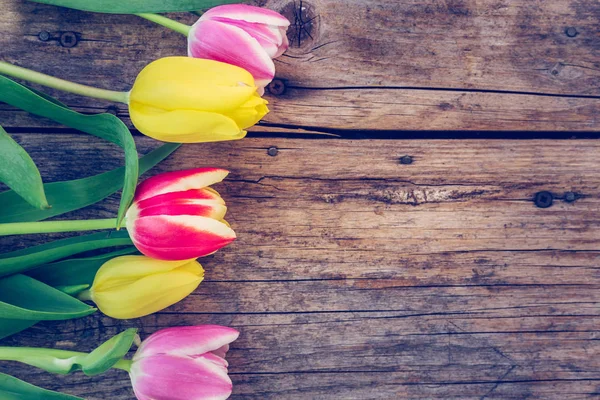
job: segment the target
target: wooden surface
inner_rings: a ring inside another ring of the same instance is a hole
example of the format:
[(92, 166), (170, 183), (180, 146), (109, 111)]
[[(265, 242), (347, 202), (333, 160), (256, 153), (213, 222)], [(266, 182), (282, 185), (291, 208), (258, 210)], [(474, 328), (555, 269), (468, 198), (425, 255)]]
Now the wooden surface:
[[(405, 130), (598, 131), (600, 109), (600, 7), (596, 0), (386, 0), (305, 0), (304, 24), (295, 19), (294, 1), (268, 0), (259, 3), (284, 13), (296, 23), (290, 31), (293, 46), (277, 63), (277, 75), (288, 89), (281, 95), (269, 95), (273, 111), (256, 130), (288, 129), (331, 132), (337, 130)], [(127, 91), (140, 70), (150, 61), (160, 57), (186, 54), (186, 38), (133, 16), (90, 14), (15, 0), (0, 0), (0, 47), (5, 60), (79, 82)], [(62, 95), (61, 99), (83, 111), (98, 112), (107, 110), (125, 117), (126, 106)], [(2, 112), (2, 123), (7, 126), (24, 127), (47, 126), (47, 122), (32, 118), (24, 113)], [(195, 17), (183, 14), (181, 20), (192, 23)]]
[[(366, 1), (313, 0), (306, 19), (316, 17), (308, 35), (297, 26), (290, 31), (301, 39), (278, 64), (278, 75), (288, 87), (283, 95), (268, 95), (273, 111), (250, 137), (238, 142), (184, 146), (151, 173), (202, 166), (217, 166), (232, 170), (228, 179), (217, 188), (229, 204), (228, 219), (240, 237), (232, 246), (202, 260), (207, 278), (193, 295), (163, 312), (137, 320), (120, 321), (96, 315), (73, 321), (43, 323), (0, 344), (56, 347), (87, 350), (126, 327), (139, 327), (144, 337), (166, 326), (211, 323), (233, 326), (243, 332), (228, 355), (236, 399), (600, 399), (600, 147), (597, 118), (600, 98), (600, 8), (595, 1), (524, 0)], [(185, 39), (134, 17), (86, 14), (15, 0), (0, 0), (1, 58), (81, 82), (126, 90), (139, 70), (153, 58), (184, 53)], [(117, 147), (0, 105), (0, 122), (32, 155), (47, 182), (81, 177), (119, 166), (123, 155)], [(81, 374), (59, 377), (10, 363), (1, 363), (0, 369), (30, 382), (90, 399), (132, 400), (129, 378), (120, 371), (89, 379)], [(110, 111), (126, 118), (125, 108), (63, 94), (61, 98), (82, 112)], [(64, 217), (113, 217), (119, 198), (113, 197), (102, 203)], [(33, 245), (62, 235), (0, 237), (1, 251)], [(288, 133), (331, 132), (342, 134), (340, 139), (291, 139)], [(536, 208), (533, 196), (547, 190), (556, 196), (551, 208)], [(291, 3), (274, 0), (260, 3), (293, 16)], [(138, 150), (143, 154), (156, 147), (158, 142), (137, 135)], [(64, 48), (56, 38), (75, 31), (77, 45)], [(495, 139), (459, 139), (496, 130)], [(43, 30), (51, 35), (47, 42), (37, 37)], [(447, 137), (443, 140), (421, 139), (423, 135)], [(550, 137), (583, 137), (589, 139), (557, 140)], [(380, 139), (352, 140), (348, 137), (376, 137)], [(566, 201), (568, 191), (576, 201)]]

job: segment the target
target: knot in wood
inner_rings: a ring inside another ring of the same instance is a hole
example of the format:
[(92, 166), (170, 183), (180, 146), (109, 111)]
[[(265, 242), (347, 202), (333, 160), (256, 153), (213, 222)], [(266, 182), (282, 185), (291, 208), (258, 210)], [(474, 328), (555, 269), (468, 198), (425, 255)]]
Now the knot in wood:
[(318, 28), (317, 24), (318, 18), (313, 5), (303, 0), (295, 0), (292, 2), (287, 4), (283, 9), (281, 13), (291, 22), (291, 24), (287, 31), (290, 47), (296, 48), (307, 47), (314, 42)]

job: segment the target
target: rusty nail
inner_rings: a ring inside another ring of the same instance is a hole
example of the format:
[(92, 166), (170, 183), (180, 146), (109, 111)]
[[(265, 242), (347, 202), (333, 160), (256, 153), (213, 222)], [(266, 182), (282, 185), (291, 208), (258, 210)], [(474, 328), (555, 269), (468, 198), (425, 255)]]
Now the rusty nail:
[(534, 201), (535, 205), (539, 208), (547, 208), (552, 206), (554, 197), (552, 193), (547, 191), (542, 191), (535, 194)]
[(76, 34), (73, 32), (65, 32), (63, 33), (62, 33), (59, 40), (61, 45), (62, 46), (66, 48), (71, 48), (77, 45), (78, 41)]
[(568, 27), (567, 29), (566, 27), (565, 33), (568, 37), (572, 38), (577, 36), (579, 33), (575, 27)]
[(564, 195), (564, 200), (567, 202), (573, 202), (577, 200), (577, 194), (573, 192), (566, 192)]
[(409, 165), (413, 163), (413, 159), (411, 156), (405, 155), (400, 158), (400, 164), (405, 165)]
[(274, 146), (272, 146), (268, 148), (267, 153), (268, 155), (273, 157), (278, 155), (278, 148)]
[(284, 94), (286, 90), (286, 86), (284, 82), (282, 80), (278, 79), (274, 79), (267, 87), (270, 93), (274, 95), (280, 95)]
[(44, 41), (48, 41), (50, 38), (50, 33), (46, 31), (41, 31), (38, 35), (39, 40)]

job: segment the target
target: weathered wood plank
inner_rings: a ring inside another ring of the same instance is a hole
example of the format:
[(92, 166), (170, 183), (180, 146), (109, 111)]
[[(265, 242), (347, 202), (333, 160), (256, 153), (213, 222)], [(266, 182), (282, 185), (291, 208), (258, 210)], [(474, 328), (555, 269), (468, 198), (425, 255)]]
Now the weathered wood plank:
[[(461, 399), (569, 399), (592, 398), (600, 393), (600, 345), (597, 326), (600, 321), (600, 238), (597, 214), (600, 190), (597, 155), (600, 145), (596, 140), (444, 140), (394, 141), (302, 140), (266, 138), (204, 145), (186, 145), (153, 172), (208, 165), (231, 168), (231, 176), (218, 188), (229, 204), (228, 218), (239, 235), (237, 243), (203, 260), (207, 280), (186, 300), (156, 315), (132, 321), (117, 321), (97, 315), (74, 321), (45, 323), (3, 342), (7, 345), (40, 345), (90, 348), (113, 333), (135, 325), (146, 335), (169, 325), (216, 323), (237, 327), (243, 333), (229, 355), (236, 398), (299, 399), (379, 399), (402, 398)], [(122, 157), (119, 149), (96, 139), (74, 134), (22, 134), (13, 135), (36, 159), (47, 181), (78, 177), (117, 166)], [(115, 372), (105, 377), (54, 377), (12, 364), (3, 364), (0, 368), (40, 385), (100, 400), (110, 391), (116, 400), (132, 398), (127, 376)], [(567, 191), (578, 194), (572, 203), (557, 198), (550, 209), (536, 208), (532, 198), (544, 189), (562, 198)], [(114, 198), (70, 217), (104, 217), (115, 213), (118, 199)], [(0, 238), (0, 248), (5, 250), (39, 242), (41, 237)], [(138, 148), (143, 154), (156, 145), (153, 140), (138, 138)], [(399, 162), (403, 156), (411, 156), (411, 165)]]
[[(301, 2), (307, 8), (305, 20), (315, 17), (308, 25), (297, 21), (289, 32), (295, 44), (278, 63), (278, 76), (289, 89), (281, 96), (270, 95), (273, 111), (256, 130), (269, 130), (274, 128), (319, 130), (352, 129), (387, 130), (467, 130), (598, 131), (597, 116), (600, 110), (599, 8), (594, 0), (533, 2), (526, 0), (383, 1), (328, 1)], [(0, 0), (0, 6), (5, 12), (0, 16), (1, 44), (5, 60), (77, 81), (120, 90), (128, 90), (138, 71), (154, 58), (185, 54), (185, 38), (132, 16), (91, 14), (14, 0)], [(83, 112), (111, 111), (126, 117), (127, 109), (102, 102), (61, 94), (62, 99)], [(46, 122), (1, 106), (0, 121), (5, 126), (25, 127), (48, 126)], [(261, 3), (294, 18), (294, 1), (271, 0)], [(60, 43), (62, 33), (74, 33), (74, 47)], [(193, 22), (192, 15), (181, 15), (185, 22)], [(48, 40), (39, 40), (40, 32), (48, 33)], [(298, 47), (297, 32), (303, 32)]]

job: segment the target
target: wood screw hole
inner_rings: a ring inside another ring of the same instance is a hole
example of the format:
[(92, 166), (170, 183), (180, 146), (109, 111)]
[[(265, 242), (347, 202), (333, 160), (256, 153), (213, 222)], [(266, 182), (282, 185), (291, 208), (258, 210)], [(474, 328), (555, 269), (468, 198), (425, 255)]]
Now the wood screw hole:
[(542, 191), (535, 194), (534, 201), (535, 205), (539, 208), (548, 208), (552, 206), (554, 197), (552, 193), (547, 191)]
[(269, 92), (270, 93), (274, 95), (280, 95), (284, 94), (286, 90), (286, 86), (284, 82), (282, 80), (278, 79), (274, 79), (271, 83), (268, 84), (267, 88)]
[(66, 32), (62, 33), (59, 40), (62, 47), (69, 48), (75, 47), (77, 45), (78, 41), (76, 34), (73, 32)]

